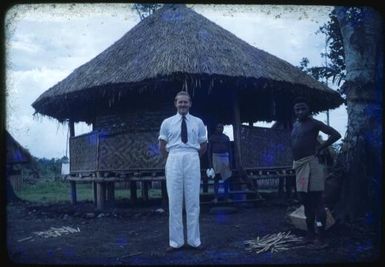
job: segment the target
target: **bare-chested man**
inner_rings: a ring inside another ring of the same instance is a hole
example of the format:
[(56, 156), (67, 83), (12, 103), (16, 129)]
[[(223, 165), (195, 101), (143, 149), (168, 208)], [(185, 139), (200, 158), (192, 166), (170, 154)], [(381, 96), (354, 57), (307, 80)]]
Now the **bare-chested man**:
[(219, 180), (222, 179), (224, 188), (224, 197), (226, 201), (232, 201), (229, 198), (229, 179), (232, 175), (231, 166), (230, 167), (231, 157), (231, 145), (229, 137), (223, 133), (224, 127), (222, 123), (218, 123), (216, 127), (216, 131), (209, 139), (208, 151), (209, 163), (209, 168), (213, 168), (215, 172), (214, 183), (214, 198), (213, 202), (217, 204), (218, 200)]
[[(316, 120), (310, 116), (310, 110), (308, 101), (304, 97), (299, 97), (294, 100), (294, 112), (297, 119), (294, 123), (291, 135), (291, 143), (294, 161), (293, 166), (296, 172), (296, 185), (297, 191), (300, 195), (302, 203), (304, 207), (307, 228), (308, 232), (306, 237), (307, 241), (318, 244), (323, 245), (324, 242), (323, 237), (326, 221), (326, 214), (322, 198), (322, 194), (324, 190), (325, 180), (323, 166), (320, 165), (318, 157), (321, 151), (338, 140), (342, 136), (333, 128), (326, 125), (320, 121)], [(320, 145), (316, 140), (320, 131), (328, 135), (328, 139)], [(317, 227), (319, 235), (315, 236), (315, 221), (317, 221)]]

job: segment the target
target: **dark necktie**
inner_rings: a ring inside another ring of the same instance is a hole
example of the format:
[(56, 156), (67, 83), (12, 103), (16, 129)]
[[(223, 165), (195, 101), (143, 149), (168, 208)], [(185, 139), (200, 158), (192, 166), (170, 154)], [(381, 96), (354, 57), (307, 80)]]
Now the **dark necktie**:
[(182, 115), (181, 131), (181, 139), (183, 143), (187, 143), (188, 138), (187, 136), (187, 132), (186, 119), (185, 115)]

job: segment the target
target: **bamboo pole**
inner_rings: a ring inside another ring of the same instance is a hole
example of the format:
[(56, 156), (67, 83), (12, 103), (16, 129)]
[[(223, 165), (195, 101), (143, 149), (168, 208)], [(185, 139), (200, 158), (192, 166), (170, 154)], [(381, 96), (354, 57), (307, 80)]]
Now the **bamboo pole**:
[(70, 181), (71, 198), (71, 202), (72, 204), (76, 204), (77, 202), (77, 198), (76, 183), (75, 181)]
[(70, 133), (70, 137), (74, 137), (75, 135), (75, 131), (74, 122), (73, 120), (69, 120), (68, 125), (69, 125)]
[(161, 187), (162, 201), (167, 201), (168, 198), (167, 193), (166, 180), (162, 180), (161, 183)]
[(97, 209), (99, 210), (103, 210), (105, 207), (105, 203), (106, 187), (106, 183), (104, 182), (97, 182)]
[(130, 184), (130, 197), (132, 202), (135, 202), (137, 199), (137, 186), (136, 181), (131, 181)]
[(147, 201), (149, 198), (149, 182), (147, 181), (142, 181), (142, 196), (143, 200)]
[(97, 182), (95, 181), (92, 182), (93, 186), (93, 198), (94, 204), (96, 207), (97, 203)]
[[(106, 186), (107, 182), (96, 182), (97, 186), (96, 198), (97, 198), (96, 205), (98, 210), (102, 210), (105, 208), (106, 196)], [(100, 172), (96, 172), (96, 178), (102, 177), (101, 176)]]
[(107, 185), (107, 192), (106, 197), (108, 204), (109, 207), (113, 207), (115, 203), (115, 183), (113, 182), (108, 182)]
[(240, 134), (241, 128), (241, 122), (239, 104), (239, 98), (236, 94), (233, 98), (233, 123), (234, 121), (233, 128), (233, 132), (235, 148), (235, 159), (236, 169), (240, 172), (242, 168), (241, 147), (240, 139), (241, 137), (241, 132)]
[[(70, 181), (71, 193), (71, 203), (76, 205), (77, 199), (76, 182), (74, 181)], [(75, 133), (74, 124), (73, 120), (69, 120), (68, 124), (70, 133), (70, 138), (75, 136)]]

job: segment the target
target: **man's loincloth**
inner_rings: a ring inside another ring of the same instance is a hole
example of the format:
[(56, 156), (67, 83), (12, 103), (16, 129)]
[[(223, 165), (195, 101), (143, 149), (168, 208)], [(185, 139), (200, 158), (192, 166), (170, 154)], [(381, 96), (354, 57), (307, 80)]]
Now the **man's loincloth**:
[(325, 171), (324, 166), (320, 164), (318, 158), (313, 155), (311, 156), (305, 157), (293, 162), (293, 169), (295, 169), (296, 175), (296, 186), (298, 192), (319, 191), (324, 191), (325, 183)]
[(229, 153), (213, 153), (212, 156), (213, 168), (216, 174), (220, 174), (223, 180), (225, 180), (230, 177), (231, 177), (232, 173), (230, 167), (229, 157)]

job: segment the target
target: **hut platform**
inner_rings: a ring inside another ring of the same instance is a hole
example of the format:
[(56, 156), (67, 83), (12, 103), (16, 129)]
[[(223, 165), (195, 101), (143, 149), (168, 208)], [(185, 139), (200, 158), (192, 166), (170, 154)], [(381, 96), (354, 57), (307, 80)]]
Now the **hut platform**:
[[(106, 206), (113, 206), (115, 199), (115, 183), (125, 183), (129, 184), (130, 196), (130, 200), (133, 204), (138, 201), (137, 189), (141, 189), (141, 201), (150, 201), (149, 190), (153, 182), (157, 182), (160, 184), (161, 198), (162, 201), (167, 201), (166, 180), (163, 170), (134, 170), (136, 171), (113, 173), (115, 172), (99, 172), (93, 173), (89, 172), (77, 173), (73, 173), (67, 177), (67, 181), (69, 181), (71, 190), (71, 202), (76, 205), (77, 199), (76, 183), (93, 183), (93, 194), (94, 203), (98, 209), (103, 210)], [(289, 166), (273, 167), (266, 168), (251, 168), (245, 169), (241, 172), (234, 169), (230, 184), (229, 195), (232, 200), (229, 204), (234, 203), (253, 202), (257, 203), (261, 201), (260, 191), (266, 191), (266, 187), (275, 192), (277, 188), (279, 197), (284, 193), (284, 185), (288, 184), (289, 179), (294, 177), (294, 172)], [(210, 179), (206, 176), (205, 170), (201, 170), (201, 205), (210, 204), (214, 196), (213, 188), (214, 180)]]

